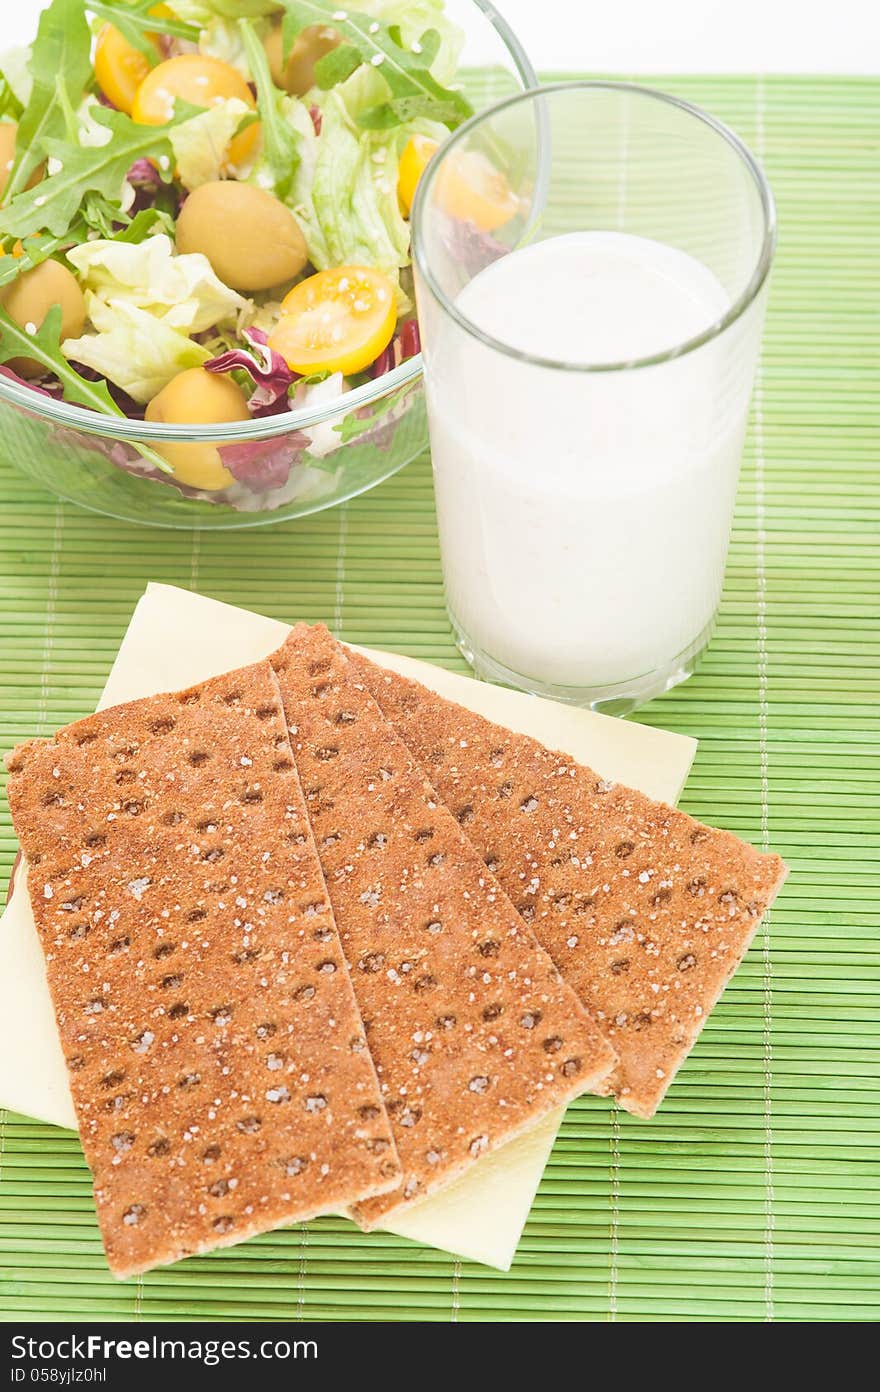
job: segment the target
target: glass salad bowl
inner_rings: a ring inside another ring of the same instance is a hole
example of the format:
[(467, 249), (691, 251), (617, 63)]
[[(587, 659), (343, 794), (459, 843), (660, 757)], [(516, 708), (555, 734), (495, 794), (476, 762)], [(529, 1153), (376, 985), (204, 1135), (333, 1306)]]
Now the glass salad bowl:
[[(347, 390), (338, 374), (310, 387), (306, 403), (280, 413), (230, 424), (181, 425), (101, 414), (30, 386), (0, 366), (0, 451), (26, 475), (64, 499), (101, 514), (136, 523), (171, 528), (232, 529), (297, 518), (333, 506), (376, 486), (422, 453), (428, 441), (418, 328), (411, 322), (373, 368), (374, 377)], [(510, 28), (488, 0), (445, 0), (445, 12), (464, 34), (457, 80), (475, 111), (537, 83), (531, 64)], [(235, 482), (213, 493), (185, 485), (167, 470), (176, 445), (212, 447)]]

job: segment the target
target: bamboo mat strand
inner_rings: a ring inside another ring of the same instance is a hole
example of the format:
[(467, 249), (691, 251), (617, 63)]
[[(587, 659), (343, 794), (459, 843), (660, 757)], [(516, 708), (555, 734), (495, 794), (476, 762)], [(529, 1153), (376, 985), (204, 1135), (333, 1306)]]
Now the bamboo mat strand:
[[(654, 1122), (646, 1125), (594, 1098), (570, 1108), (511, 1273), (505, 1275), (380, 1233), (363, 1236), (341, 1220), (322, 1220), (121, 1284), (109, 1277), (98, 1240), (87, 1174), (75, 1136), (0, 1112), (0, 1315), (7, 1319), (169, 1319), (782, 1321), (875, 1320), (880, 1316), (878, 1161), (880, 1157), (880, 891), (878, 672), (880, 665), (880, 395), (880, 84), (871, 79), (665, 77), (656, 84), (705, 106), (732, 124), (764, 161), (779, 202), (780, 243), (717, 635), (697, 677), (638, 714), (643, 721), (698, 736), (701, 748), (682, 803), (687, 810), (781, 853), (792, 868), (786, 890)], [(101, 519), (53, 500), (14, 471), (0, 446), (0, 528), (3, 749), (93, 709), (133, 607), (148, 579), (180, 585), (290, 621), (323, 619), (344, 639), (400, 650), (462, 671), (444, 613), (429, 465), (422, 460), (365, 497), (299, 523), (234, 535), (155, 532)], [(0, 808), (0, 856), (8, 870), (15, 848), (5, 803)]]

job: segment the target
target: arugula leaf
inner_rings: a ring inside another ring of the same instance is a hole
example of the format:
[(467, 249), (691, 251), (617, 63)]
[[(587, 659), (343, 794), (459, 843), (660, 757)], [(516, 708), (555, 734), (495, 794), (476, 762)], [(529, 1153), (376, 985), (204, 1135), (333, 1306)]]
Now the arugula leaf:
[(401, 405), (412, 391), (414, 384), (408, 384), (382, 398), (373, 406), (357, 413), (349, 412), (339, 425), (333, 427), (340, 435), (341, 443), (345, 444), (371, 430), (389, 413)]
[(87, 0), (85, 8), (97, 16), (112, 23), (134, 47), (146, 57), (152, 67), (160, 61), (160, 56), (154, 44), (145, 36), (149, 33), (167, 34), (193, 42), (199, 42), (199, 27), (171, 16), (154, 15), (150, 12), (156, 8), (156, 0)]
[(89, 229), (104, 239), (112, 239), (119, 228), (119, 224), (127, 225), (130, 220), (127, 213), (123, 212), (121, 208), (103, 195), (92, 190), (82, 199), (81, 212), (83, 220)]
[(35, 360), (62, 383), (65, 400), (99, 411), (106, 415), (121, 416), (125, 415), (113, 400), (104, 382), (90, 382), (80, 376), (63, 355), (60, 348), (60, 336), (62, 313), (60, 305), (53, 305), (35, 334), (30, 334), (10, 317), (4, 308), (0, 307), (0, 363), (23, 357)]
[(445, 125), (451, 129), (461, 121), (455, 105), (421, 97), (401, 97), (363, 111), (357, 117), (357, 124), (365, 130), (378, 131), (393, 129), (401, 125), (420, 120), (426, 120)]
[(98, 106), (92, 108), (93, 119), (112, 133), (108, 144), (73, 147), (64, 141), (46, 140), (45, 152), (61, 162), (60, 170), (32, 189), (19, 193), (8, 206), (0, 210), (0, 236), (23, 236), (45, 229), (59, 237), (67, 231), (88, 194), (93, 191), (118, 204), (122, 185), (128, 170), (141, 157), (168, 158), (170, 168), (173, 162), (168, 135), (173, 128), (192, 115), (192, 109), (177, 102), (174, 116), (166, 125), (137, 125), (121, 112)]
[[(75, 221), (65, 235), (54, 237), (40, 236), (28, 237), (24, 241), (21, 255), (0, 254), (0, 289), (37, 266), (60, 250), (65, 250), (88, 240), (90, 225), (84, 217)], [(170, 201), (167, 207), (163, 206), (161, 190), (156, 204), (137, 212), (132, 218), (117, 209), (114, 214), (117, 223), (124, 222), (123, 228), (116, 225), (110, 229), (109, 239), (118, 242), (136, 244), (157, 233), (163, 233), (174, 238), (175, 222)]]
[(74, 241), (84, 240), (88, 230), (83, 225), (81, 235), (74, 235), (72, 230), (67, 236), (51, 238), (29, 238), (24, 241), (21, 255), (15, 256), (10, 254), (0, 255), (0, 289), (52, 256), (61, 248), (69, 246)]
[(321, 57), (314, 66), (314, 74), (316, 85), (323, 90), (329, 90), (345, 81), (363, 62), (361, 54), (353, 44), (341, 44)]
[[(62, 384), (64, 400), (104, 415), (125, 418), (125, 414), (114, 401), (104, 381), (92, 382), (80, 376), (63, 355), (60, 346), (62, 311), (60, 306), (53, 305), (36, 333), (31, 335), (11, 318), (4, 308), (0, 305), (0, 362), (6, 362), (21, 357), (26, 357), (37, 361)], [(165, 459), (154, 450), (140, 441), (133, 441), (133, 445), (145, 460), (164, 473), (173, 473), (172, 469)]]
[(82, 0), (54, 0), (42, 14), (29, 65), (33, 83), (31, 96), (20, 118), (17, 139), (17, 157), (2, 200), (7, 205), (25, 188), (29, 178), (45, 157), (47, 140), (67, 136), (68, 109), (78, 105), (92, 77), (90, 53), (91, 37)]
[(32, 88), (30, 69), (31, 47), (22, 45), (13, 45), (0, 54), (0, 117), (18, 122), (29, 100)]
[(0, 118), (10, 118), (18, 122), (23, 109), (21, 104), (4, 74), (0, 71)]
[(386, 25), (368, 15), (335, 8), (335, 0), (280, 0), (286, 11), (283, 22), (283, 44), (285, 54), (289, 53), (298, 35), (306, 28), (318, 24), (333, 28), (344, 40), (342, 56), (329, 54), (316, 65), (316, 80), (323, 86), (333, 86), (352, 74), (354, 56), (358, 56), (361, 63), (369, 63), (380, 72), (390, 90), (391, 100), (360, 115), (359, 124), (368, 128), (385, 128), (409, 118), (399, 116), (400, 102), (418, 102), (418, 115), (438, 119), (453, 129), (473, 113), (470, 105), (461, 93), (444, 87), (431, 75), (430, 66), (437, 54), (440, 40), (435, 30), (428, 29), (419, 42), (408, 48), (402, 44), (399, 28)]
[(296, 132), (284, 115), (281, 104), (286, 95), (274, 86), (264, 46), (250, 21), (243, 19), (238, 22), (251, 75), (257, 89), (258, 109), (262, 124), (263, 159), (272, 175), (277, 196), (283, 200), (289, 195), (300, 160), (299, 139)]
[(173, 239), (175, 234), (175, 220), (171, 211), (156, 205), (138, 211), (123, 229), (114, 231), (111, 240), (127, 244), (137, 244), (155, 234), (165, 234)]
[[(420, 56), (420, 63), (427, 68), (431, 68), (440, 50), (442, 43), (441, 34), (434, 28), (426, 30), (422, 33), (419, 40)], [(405, 47), (399, 24), (391, 27), (390, 31), (399, 47)]]

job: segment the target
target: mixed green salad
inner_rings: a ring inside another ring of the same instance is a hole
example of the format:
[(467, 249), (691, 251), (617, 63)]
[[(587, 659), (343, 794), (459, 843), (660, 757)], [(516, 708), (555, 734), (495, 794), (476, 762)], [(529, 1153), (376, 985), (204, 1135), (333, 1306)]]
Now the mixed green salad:
[[(0, 55), (0, 373), (50, 395), (101, 413), (175, 424), (235, 422), (328, 401), (419, 351), (410, 274), (410, 210), (417, 182), (441, 140), (471, 113), (455, 78), (463, 36), (443, 12), (443, 0), (359, 0), (356, 11), (323, 0), (50, 0), (32, 46)], [(234, 498), (238, 490), (283, 488), (295, 456), (288, 451), (181, 443), (119, 453), (115, 462), (201, 497)], [(447, 182), (450, 211), (489, 233), (511, 215), (505, 192), (485, 169), (464, 165)], [(299, 443), (314, 457), (339, 445), (340, 437), (319, 426)]]

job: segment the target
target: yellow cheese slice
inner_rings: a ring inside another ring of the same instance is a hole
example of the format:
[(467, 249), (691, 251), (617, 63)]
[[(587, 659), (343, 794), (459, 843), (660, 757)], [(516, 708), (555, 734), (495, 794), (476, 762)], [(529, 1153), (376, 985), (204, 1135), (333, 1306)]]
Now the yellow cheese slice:
[[(613, 780), (627, 783), (669, 803), (678, 800), (697, 745), (689, 738), (576, 709), (475, 681), (412, 659), (365, 649), (369, 656), (501, 724), (563, 750)], [(184, 687), (268, 656), (287, 637), (287, 625), (171, 586), (151, 584), (138, 604), (103, 693), (100, 707)], [(76, 1122), (23, 872), (0, 925), (0, 1105), (53, 1124), (75, 1129)], [(509, 1268), (561, 1121), (561, 1113), (552, 1115), (439, 1194), (409, 1208), (388, 1230), (416, 1241), (504, 1270)]]

